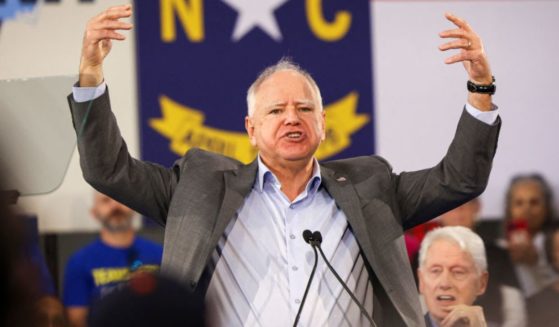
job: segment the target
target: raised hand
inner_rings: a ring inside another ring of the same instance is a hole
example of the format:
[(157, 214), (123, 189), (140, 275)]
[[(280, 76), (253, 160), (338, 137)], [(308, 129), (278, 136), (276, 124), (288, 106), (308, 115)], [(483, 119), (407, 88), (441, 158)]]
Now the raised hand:
[[(446, 59), (444, 63), (451, 64), (462, 62), (469, 76), (469, 80), (476, 84), (484, 85), (488, 85), (492, 83), (492, 74), (488, 59), (481, 39), (466, 21), (450, 13), (446, 13), (445, 17), (459, 28), (447, 30), (438, 34), (442, 38), (452, 38), (452, 40), (439, 46), (440, 51), (445, 51), (453, 49), (459, 50), (459, 53), (451, 56)], [(474, 94), (470, 93), (468, 100), (474, 107), (484, 111), (492, 109), (491, 95)]]
[(441, 38), (452, 38), (456, 39), (443, 44), (439, 48), (442, 52), (451, 49), (460, 49), (459, 53), (446, 59), (444, 63), (451, 64), (458, 62), (462, 62), (469, 75), (470, 80), (477, 84), (490, 84), (492, 81), (492, 75), (488, 60), (481, 39), (466, 21), (450, 13), (446, 13), (445, 17), (459, 28), (444, 31), (439, 34)]
[(134, 25), (119, 20), (132, 16), (132, 5), (124, 5), (119, 6), (111, 7), (89, 20), (86, 26), (83, 41), (79, 77), (79, 85), (83, 87), (99, 85), (103, 80), (103, 72), (102, 67), (103, 61), (110, 51), (112, 46), (112, 40), (125, 40), (125, 36), (117, 32), (121, 30), (130, 30)]

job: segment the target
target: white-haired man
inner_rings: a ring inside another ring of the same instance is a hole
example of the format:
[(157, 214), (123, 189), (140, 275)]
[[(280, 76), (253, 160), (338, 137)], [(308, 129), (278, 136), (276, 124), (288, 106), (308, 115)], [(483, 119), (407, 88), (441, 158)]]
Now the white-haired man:
[(419, 255), (419, 267), (418, 271), (420, 292), (423, 296), (429, 312), (425, 316), (427, 326), (437, 327), (464, 326), (471, 326), (480, 327), (487, 326), (482, 307), (473, 305), (476, 298), (484, 293), (486, 288), (488, 279), (487, 264), (484, 246), (482, 239), (468, 228), (458, 226), (435, 229), (427, 234), (422, 243)]

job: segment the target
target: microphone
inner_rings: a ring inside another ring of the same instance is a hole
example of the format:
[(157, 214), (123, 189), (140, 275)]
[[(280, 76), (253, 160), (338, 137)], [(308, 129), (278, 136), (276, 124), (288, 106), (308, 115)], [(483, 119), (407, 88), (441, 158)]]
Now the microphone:
[[(313, 233), (309, 230), (304, 230), (302, 235), (304, 240), (309, 244), (310, 244), (313, 249), (315, 257), (313, 266), (302, 300), (300, 305), (294, 322), (293, 327), (296, 327), (300, 318), (301, 313), (309, 291), (311, 283), (315, 273), (318, 261), (318, 256), (316, 248), (316, 244), (315, 242)], [(322, 241), (322, 239), (319, 240)]]
[(330, 271), (332, 272), (335, 277), (345, 290), (350, 296), (353, 301), (357, 304), (361, 312), (368, 320), (372, 326), (376, 327), (376, 325), (372, 318), (369, 315), (363, 306), (358, 300), (353, 293), (331, 265), (329, 261), (325, 255), (321, 247), (322, 240), (322, 236), (320, 231), (313, 232), (311, 238), (310, 236), (311, 241), (306, 243), (310, 243), (313, 248), (317, 248)]
[(302, 235), (305, 242), (310, 244), (312, 243), (310, 243), (313, 238), (313, 234), (310, 230), (306, 229), (308, 230), (304, 230)]

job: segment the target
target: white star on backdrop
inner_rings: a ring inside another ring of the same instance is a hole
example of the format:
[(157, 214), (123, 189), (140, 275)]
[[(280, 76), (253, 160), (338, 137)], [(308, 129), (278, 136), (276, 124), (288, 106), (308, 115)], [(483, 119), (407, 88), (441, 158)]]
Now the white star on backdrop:
[(274, 40), (278, 42), (282, 40), (282, 35), (274, 15), (274, 11), (288, 0), (224, 0), (222, 1), (238, 12), (238, 15), (234, 31), (232, 37), (233, 41), (237, 42), (252, 30), (253, 28), (258, 27)]

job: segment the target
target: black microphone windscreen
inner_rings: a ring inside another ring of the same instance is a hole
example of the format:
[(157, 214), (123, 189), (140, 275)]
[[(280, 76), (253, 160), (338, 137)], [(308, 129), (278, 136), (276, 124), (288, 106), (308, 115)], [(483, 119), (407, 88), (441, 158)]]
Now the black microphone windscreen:
[(304, 241), (310, 244), (310, 240), (311, 241), (313, 237), (313, 233), (309, 230), (304, 230), (302, 235), (304, 240), (306, 240)]
[(320, 244), (322, 241), (322, 236), (320, 232), (321, 231), (315, 231), (312, 235), (313, 240)]

